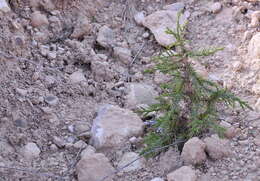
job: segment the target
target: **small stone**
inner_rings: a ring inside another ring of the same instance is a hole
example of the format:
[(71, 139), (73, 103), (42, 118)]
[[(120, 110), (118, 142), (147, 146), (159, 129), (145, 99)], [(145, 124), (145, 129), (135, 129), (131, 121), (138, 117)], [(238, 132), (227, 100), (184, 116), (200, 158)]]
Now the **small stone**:
[(7, 13), (11, 11), (11, 10), (7, 2), (5, 1), (7, 0), (0, 0), (0, 12)]
[(75, 72), (70, 75), (70, 77), (69, 77), (72, 83), (78, 83), (82, 81), (86, 81), (86, 79), (84, 75), (82, 70), (79, 70)]
[(39, 157), (40, 152), (41, 152), (37, 145), (35, 143), (29, 142), (31, 143), (27, 143), (22, 150), (22, 154), (26, 159), (31, 160), (35, 158)]
[(71, 35), (72, 38), (79, 38), (83, 37), (83, 36), (91, 33), (91, 24), (89, 20), (86, 16), (80, 16), (77, 20), (77, 22), (73, 32)]
[(137, 24), (139, 25), (143, 25), (143, 22), (145, 18), (144, 12), (142, 11), (143, 12), (139, 12), (134, 15), (134, 19)]
[(88, 147), (87, 146), (87, 145), (84, 141), (80, 140), (73, 144), (74, 147), (80, 149)]
[(47, 17), (43, 14), (40, 13), (42, 12), (36, 11), (33, 13), (32, 12), (31, 18), (31, 22), (33, 27), (37, 27), (36, 28), (44, 25), (48, 25), (49, 23)]
[(218, 138), (218, 136), (213, 135), (213, 136), (205, 138), (204, 141), (206, 145), (206, 151), (211, 158), (216, 160), (227, 156), (230, 155), (231, 151), (231, 150), (227, 143), (228, 143), (227, 140), (225, 140)]
[(195, 171), (191, 168), (187, 166), (184, 166), (167, 175), (167, 180), (170, 181), (196, 181), (197, 179), (197, 177)]
[(53, 139), (53, 143), (59, 147), (60, 148), (66, 147), (64, 146), (66, 145), (65, 141), (58, 137), (54, 136)]
[(79, 135), (83, 133), (87, 132), (91, 130), (91, 126), (88, 122), (84, 121), (77, 121), (74, 125), (74, 130), (77, 135)]
[(143, 33), (142, 37), (145, 38), (149, 38), (150, 34), (148, 32), (144, 32), (146, 33)]
[(25, 95), (29, 92), (25, 89), (16, 88), (16, 92), (22, 96), (27, 96)]
[(157, 178), (154, 178), (150, 181), (164, 181), (164, 179), (159, 177), (155, 177)]
[(47, 53), (47, 58), (51, 60), (56, 59), (57, 55), (58, 54), (54, 51), (51, 51)]
[(68, 130), (70, 133), (74, 133), (75, 131), (75, 126), (74, 125), (70, 125), (68, 126)]
[(105, 25), (103, 26), (99, 29), (99, 30), (97, 38), (97, 42), (102, 46), (105, 48), (109, 48), (114, 46), (115, 35), (112, 29), (111, 29)]
[[(115, 171), (114, 169), (107, 158), (102, 154), (100, 153), (93, 153), (95, 154), (88, 155), (82, 158), (81, 159), (78, 163), (76, 167), (76, 171), (78, 179), (78, 181), (96, 181), (101, 179), (109, 174), (113, 173)], [(113, 178), (110, 177), (105, 180), (109, 181), (112, 181)]]
[(185, 4), (182, 2), (175, 2), (177, 3), (170, 4), (163, 7), (163, 9), (167, 10), (178, 11), (178, 12), (183, 10), (185, 8)]
[(55, 151), (59, 150), (58, 149), (58, 148), (55, 144), (51, 144), (50, 149), (50, 150)]
[(58, 97), (54, 96), (48, 96), (44, 98), (44, 100), (47, 104), (52, 105), (56, 105), (57, 104), (59, 100)]
[(237, 72), (241, 70), (243, 66), (241, 62), (240, 61), (236, 61), (232, 63), (232, 71), (233, 69), (236, 73)]
[(130, 64), (130, 63), (132, 59), (132, 54), (130, 49), (126, 48), (119, 47), (115, 47), (114, 49), (114, 53), (115, 57), (119, 59), (122, 62), (127, 65)]
[[(119, 168), (123, 167), (132, 161), (137, 159), (138, 158), (139, 158), (139, 155), (137, 153), (133, 152), (128, 152), (124, 154), (121, 160), (118, 165)], [(143, 159), (139, 159), (133, 163), (124, 169), (123, 172), (127, 172), (139, 170), (144, 167), (144, 161)]]
[(194, 138), (189, 139), (184, 145), (181, 156), (184, 161), (185, 164), (187, 165), (191, 164), (193, 165), (202, 164), (206, 159), (206, 155), (205, 150), (206, 146), (205, 143), (198, 138), (196, 137), (192, 137)]
[(212, 3), (214, 4), (210, 5), (210, 10), (211, 12), (216, 14), (220, 12), (222, 8), (222, 4), (219, 2), (215, 2), (217, 3)]
[(233, 127), (228, 127), (230, 128), (226, 128), (226, 130), (224, 134), (226, 138), (231, 139), (238, 135), (239, 131), (239, 130)]
[(16, 119), (15, 122), (15, 126), (23, 128), (27, 127), (28, 123), (27, 120), (23, 119)]

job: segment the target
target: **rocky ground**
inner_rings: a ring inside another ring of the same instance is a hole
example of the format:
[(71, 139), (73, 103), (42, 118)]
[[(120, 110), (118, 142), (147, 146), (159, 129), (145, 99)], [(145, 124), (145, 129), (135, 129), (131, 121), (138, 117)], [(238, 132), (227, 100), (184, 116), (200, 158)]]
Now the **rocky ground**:
[[(0, 181), (37, 181), (41, 180), (90, 181), (112, 180), (117, 181), (178, 181), (205, 181), (209, 180), (260, 181), (260, 72), (260, 3), (255, 0), (225, 0), (221, 1), (193, 0), (176, 1), (172, 0), (110, 0), (61, 0), (0, 0), (0, 161)], [(183, 20), (189, 20), (187, 37), (190, 47), (197, 49), (205, 47), (225, 47), (225, 49), (210, 57), (202, 59), (194, 65), (198, 72), (212, 80), (231, 90), (249, 103), (256, 111), (221, 110), (221, 124), (227, 128), (225, 139), (220, 139), (215, 135), (206, 135), (201, 138), (193, 138), (186, 143), (181, 154), (174, 147), (154, 158), (146, 160), (137, 155), (143, 146), (142, 142), (145, 129), (145, 121), (132, 110), (155, 103), (155, 98), (160, 92), (158, 85), (168, 79), (158, 72), (153, 75), (143, 74), (144, 70), (154, 65), (150, 58), (174, 40), (163, 32), (167, 27), (175, 28), (176, 14), (179, 10), (184, 10)], [(136, 159), (136, 161), (124, 169), (119, 169)], [(120, 172), (114, 174), (118, 167)]]

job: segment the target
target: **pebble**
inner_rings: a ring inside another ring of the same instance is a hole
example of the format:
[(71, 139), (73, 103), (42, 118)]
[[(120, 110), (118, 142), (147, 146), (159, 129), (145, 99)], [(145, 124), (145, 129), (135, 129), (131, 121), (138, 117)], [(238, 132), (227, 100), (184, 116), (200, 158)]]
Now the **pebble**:
[(141, 12), (139, 12), (134, 15), (134, 19), (137, 24), (139, 25), (143, 25), (143, 22), (145, 18), (145, 15), (143, 11)]
[(222, 8), (222, 4), (219, 2), (215, 2), (217, 3), (214, 3), (210, 6), (210, 10), (211, 12), (216, 14), (220, 12)]
[(59, 100), (58, 97), (54, 96), (48, 96), (44, 98), (44, 100), (47, 104), (52, 105), (52, 106), (57, 104)]
[(11, 10), (7, 2), (5, 1), (7, 0), (0, 0), (0, 12), (7, 13), (11, 11)]

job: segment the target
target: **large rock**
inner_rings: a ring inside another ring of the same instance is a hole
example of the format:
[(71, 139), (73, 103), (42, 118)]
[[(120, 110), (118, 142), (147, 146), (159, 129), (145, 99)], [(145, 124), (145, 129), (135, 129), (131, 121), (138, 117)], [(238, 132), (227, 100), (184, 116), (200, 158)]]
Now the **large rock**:
[(188, 165), (190, 164), (194, 165), (201, 164), (206, 160), (206, 155), (205, 150), (206, 146), (205, 143), (198, 138), (197, 137), (193, 137), (185, 143), (183, 148), (181, 156), (184, 161), (184, 163)]
[(133, 83), (128, 85), (128, 92), (129, 92), (126, 99), (127, 99), (126, 102), (127, 107), (131, 109), (137, 108), (137, 106), (142, 104), (151, 105), (156, 103), (158, 102), (154, 99), (159, 95), (157, 93), (152, 86), (146, 84), (140, 83)]
[(253, 36), (249, 43), (248, 48), (248, 56), (251, 58), (259, 59), (260, 57), (260, 32), (259, 32)]
[(170, 149), (166, 152), (161, 154), (159, 162), (159, 167), (161, 172), (165, 174), (166, 174), (180, 167), (181, 165), (180, 156), (179, 152), (178, 152), (172, 148)]
[(10, 11), (11, 11), (11, 10), (7, 2), (5, 1), (7, 0), (0, 0), (0, 14), (1, 12), (6, 13)]
[(144, 167), (144, 160), (142, 159), (138, 159), (139, 158), (139, 155), (137, 153), (133, 152), (128, 152), (124, 154), (118, 165), (119, 168), (122, 168), (123, 167), (134, 160), (136, 160), (137, 158), (138, 160), (133, 163), (127, 167), (122, 171), (127, 172), (138, 170), (139, 170)]
[(109, 48), (113, 47), (115, 40), (114, 42), (115, 38), (115, 35), (112, 29), (111, 29), (105, 25), (103, 26), (99, 29), (99, 31), (97, 37), (97, 41), (101, 46), (105, 48)]
[(112, 150), (117, 148), (124, 144), (124, 142), (133, 136), (140, 136), (143, 132), (143, 123), (141, 119), (136, 114), (129, 110), (120, 108), (121, 107), (110, 105), (105, 105), (100, 108), (98, 112), (98, 116), (94, 119), (93, 124), (91, 131), (92, 136), (90, 140), (94, 147), (98, 149), (107, 149)]
[[(167, 10), (160, 10), (162, 11), (157, 11), (154, 13), (144, 18), (143, 25), (151, 30), (155, 37), (155, 38), (160, 45), (164, 46), (168, 46), (175, 42), (175, 38), (171, 35), (165, 33), (166, 29), (169, 28), (172, 30), (176, 30), (177, 14), (178, 14), (177, 11)], [(181, 16), (180, 20), (180, 24), (182, 24), (183, 25), (187, 19), (185, 16)]]
[[(101, 179), (114, 171), (114, 169), (107, 158), (102, 154), (100, 153), (92, 153), (94, 154), (89, 154), (84, 156), (78, 163), (76, 167), (76, 172), (78, 177), (78, 181), (96, 181), (101, 180)], [(108, 178), (107, 181), (112, 181), (112, 178)]]
[(206, 145), (206, 149), (205, 149), (209, 156), (213, 159), (217, 160), (230, 155), (231, 153), (231, 149), (228, 145), (228, 141), (223, 139), (220, 139), (218, 136), (214, 135), (213, 136), (205, 138), (204, 141)]
[(197, 177), (195, 171), (191, 168), (187, 166), (184, 166), (171, 173), (167, 175), (167, 180), (170, 181), (196, 181), (197, 179)]

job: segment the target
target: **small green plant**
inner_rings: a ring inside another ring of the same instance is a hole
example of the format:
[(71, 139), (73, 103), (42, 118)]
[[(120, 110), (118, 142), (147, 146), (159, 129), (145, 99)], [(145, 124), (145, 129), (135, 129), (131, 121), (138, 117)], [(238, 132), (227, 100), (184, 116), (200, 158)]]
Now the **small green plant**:
[[(219, 135), (223, 134), (224, 129), (217, 123), (218, 115), (217, 106), (222, 103), (228, 106), (234, 107), (238, 103), (243, 109), (247, 108), (251, 109), (249, 105), (224, 88), (220, 88), (217, 84), (199, 75), (193, 67), (189, 60), (191, 58), (209, 56), (222, 49), (222, 48), (203, 49), (196, 51), (189, 50), (187, 47), (187, 41), (185, 38), (185, 29), (186, 25), (181, 25), (179, 20), (181, 15), (179, 12), (177, 23), (176, 30), (167, 29), (165, 33), (172, 35), (177, 40), (171, 45), (161, 54), (157, 57), (155, 57), (156, 65), (150, 70), (147, 71), (150, 73), (158, 70), (170, 77), (169, 81), (160, 85), (162, 93), (158, 98), (158, 103), (150, 106), (149, 108), (140, 111), (147, 115), (152, 112), (156, 112), (159, 116), (145, 138), (146, 148), (142, 151), (146, 152), (157, 147), (162, 147), (171, 143), (176, 140), (185, 140), (195, 136), (199, 136), (206, 131), (213, 128)], [(151, 155), (157, 154), (156, 152)]]

